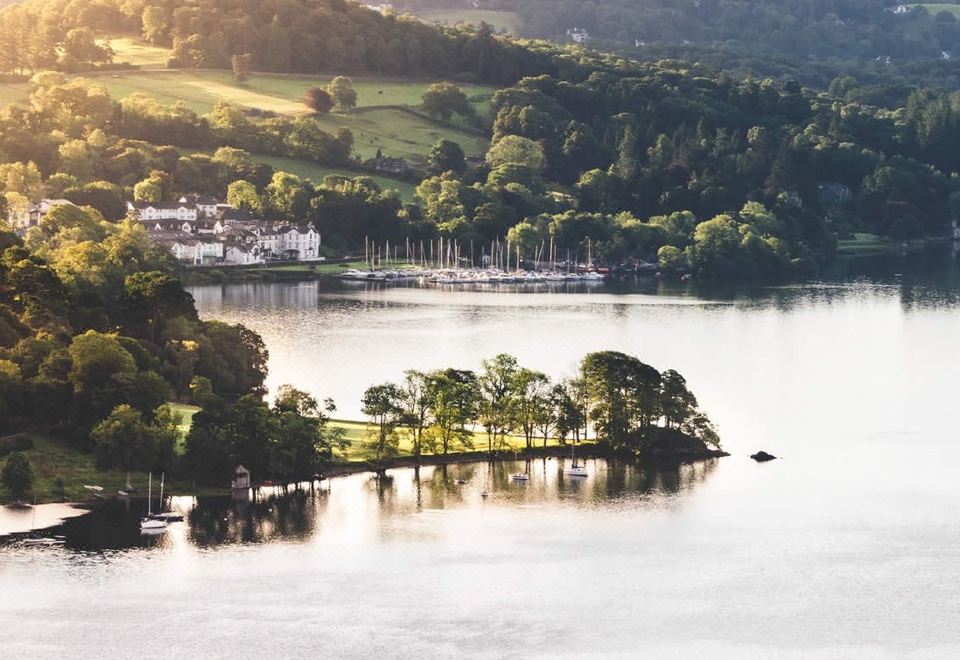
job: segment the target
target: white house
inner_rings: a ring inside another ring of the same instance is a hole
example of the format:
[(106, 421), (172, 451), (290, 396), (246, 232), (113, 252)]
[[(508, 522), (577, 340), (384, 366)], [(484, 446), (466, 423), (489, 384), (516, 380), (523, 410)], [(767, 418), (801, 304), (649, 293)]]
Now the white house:
[(242, 245), (228, 245), (225, 250), (224, 263), (236, 265), (248, 265), (264, 263), (259, 246), (255, 245), (251, 247), (247, 247)]
[(319, 255), (320, 241), (320, 236), (312, 226), (298, 227), (290, 226), (280, 232), (281, 239), (280, 243), (283, 253), (300, 260), (316, 259)]
[(171, 220), (196, 222), (199, 214), (197, 205), (181, 202), (128, 202), (127, 207), (130, 212), (134, 213), (141, 222), (157, 220)]
[(155, 243), (168, 247), (175, 258), (180, 262), (195, 265), (203, 265), (215, 263), (222, 261), (224, 257), (224, 244), (217, 240), (196, 237), (182, 232), (168, 232), (161, 235), (155, 235), (153, 239)]
[(27, 229), (38, 225), (42, 217), (55, 207), (65, 205), (74, 206), (74, 204), (68, 200), (64, 199), (42, 199), (36, 203), (30, 203), (26, 208), (20, 209), (11, 209), (8, 214), (8, 221), (16, 233), (21, 234), (25, 233)]
[(291, 225), (277, 227), (266, 226), (256, 229), (254, 232), (257, 237), (256, 241), (264, 257), (269, 257), (296, 260), (310, 260), (318, 258), (321, 241), (319, 233), (311, 226), (298, 227)]
[(182, 197), (177, 201), (181, 204), (192, 205), (196, 207), (199, 215), (206, 218), (211, 218), (215, 216), (219, 206), (229, 206), (227, 205), (222, 205), (214, 198), (207, 195), (194, 194)]
[(188, 221), (172, 220), (147, 220), (139, 219), (138, 221), (146, 230), (151, 236), (167, 234), (173, 232), (181, 232), (187, 234), (193, 234), (198, 228), (196, 223)]

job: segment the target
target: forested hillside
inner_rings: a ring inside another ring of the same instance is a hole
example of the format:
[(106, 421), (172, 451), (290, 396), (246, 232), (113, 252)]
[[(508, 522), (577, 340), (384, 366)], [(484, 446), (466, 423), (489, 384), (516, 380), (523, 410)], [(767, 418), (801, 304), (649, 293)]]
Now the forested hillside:
[(454, 77), (508, 84), (525, 75), (548, 71), (559, 73), (560, 61), (504, 39), (494, 39), (489, 31), (440, 31), (409, 17), (385, 16), (344, 0), (303, 1), (299, 0), (223, 3), (206, 0), (191, 0), (175, 3), (153, 1), (130, 3), (113, 0), (30, 0), (0, 14), (0, 72), (27, 73), (54, 67), (75, 72), (108, 63), (113, 55), (94, 41), (95, 34), (139, 34), (150, 43), (173, 47), (171, 66), (229, 68), (233, 54), (250, 54), (256, 70), (310, 73), (322, 72), (343, 73), (371, 72), (383, 75)]
[(900, 3), (882, 0), (611, 0), (581, 2), (570, 0), (483, 0), (478, 3), (441, 0), (399, 0), (397, 8), (416, 10), (441, 6), (479, 7), (485, 10), (502, 10), (519, 14), (520, 34), (569, 42), (571, 30), (585, 32), (591, 40), (614, 41), (644, 47), (655, 44), (714, 45), (724, 44), (743, 47), (755, 52), (776, 53), (802, 59), (873, 59), (878, 57), (899, 60), (917, 58), (940, 59), (945, 51), (949, 56), (960, 55), (960, 7), (953, 3)]
[[(812, 272), (832, 253), (836, 240), (864, 230), (898, 240), (945, 235), (958, 212), (959, 95), (898, 84), (865, 85), (850, 76), (838, 76), (821, 92), (791, 80), (739, 78), (706, 66), (673, 59), (646, 63), (573, 47), (524, 42), (480, 28), (441, 29), (332, 0), (320, 3), (274, 2), (222, 6), (201, 1), (136, 9), (104, 0), (67, 3), (35, 1), (0, 13), (4, 25), (30, 20), (50, 39), (46, 45), (10, 51), (19, 58), (13, 70), (100, 68), (112, 58), (99, 37), (108, 23), (172, 46), (172, 65), (227, 65), (249, 53), (256, 69), (399, 71), (499, 83), (491, 105), (491, 144), (484, 160), (466, 159), (460, 145), (441, 139), (425, 157), (414, 204), (406, 204), (368, 179), (333, 177), (318, 182), (271, 170), (251, 154), (301, 159), (322, 165), (355, 168), (360, 164), (351, 130), (325, 131), (318, 115), (287, 116), (249, 112), (222, 102), (203, 116), (183, 104), (165, 105), (143, 93), (113, 100), (104, 86), (48, 71), (32, 75), (28, 104), (10, 106), (0, 118), (0, 145), (5, 203), (11, 210), (43, 194), (93, 206), (109, 220), (121, 220), (125, 201), (147, 190), (165, 200), (194, 192), (242, 198), (246, 208), (265, 216), (313, 223), (333, 250), (355, 250), (367, 239), (396, 242), (448, 238), (485, 244), (507, 237), (531, 257), (546, 241), (575, 254), (588, 251), (611, 265), (637, 259), (657, 260), (663, 270), (690, 270), (703, 277), (785, 278)], [(454, 112), (472, 113), (461, 90), (450, 84), (433, 88), (441, 107), (429, 107), (426, 95), (422, 112), (448, 117)], [(278, 42), (263, 30), (283, 30), (284, 40), (304, 45), (289, 61), (269, 51)], [(346, 48), (335, 61), (326, 56), (333, 33)], [(380, 60), (385, 43), (399, 48), (388, 64)], [(75, 51), (77, 43), (93, 43), (99, 50)], [(422, 61), (415, 54), (426, 48), (434, 54)]]

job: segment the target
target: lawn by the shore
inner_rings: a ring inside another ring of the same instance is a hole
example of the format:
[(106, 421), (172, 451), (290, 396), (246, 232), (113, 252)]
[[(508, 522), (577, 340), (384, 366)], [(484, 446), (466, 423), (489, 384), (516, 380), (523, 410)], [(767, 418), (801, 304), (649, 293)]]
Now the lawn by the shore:
[(837, 243), (837, 253), (843, 255), (845, 254), (853, 256), (879, 254), (890, 251), (892, 246), (889, 240), (874, 234), (866, 233), (855, 233), (852, 238), (839, 240)]
[[(56, 480), (62, 479), (65, 501), (80, 501), (90, 498), (92, 494), (83, 485), (103, 486), (102, 494), (107, 497), (114, 496), (126, 483), (126, 473), (119, 470), (104, 470), (97, 467), (92, 453), (80, 450), (67, 442), (41, 433), (30, 433), (35, 447), (25, 452), (32, 463), (36, 479), (34, 494), (38, 502), (60, 501)], [(346, 463), (362, 463), (371, 457), (367, 445), (374, 430), (365, 421), (345, 420), (331, 420), (331, 427), (341, 429), (349, 445), (345, 451), (338, 453), (337, 458)], [(189, 479), (167, 479), (166, 491), (171, 494), (217, 494), (223, 492), (223, 488), (196, 488)], [(480, 431), (472, 434), (472, 447), (456, 447), (450, 454), (466, 451), (485, 451), (487, 447), (486, 434)], [(185, 417), (181, 429), (185, 437), (193, 416), (200, 408), (185, 404), (171, 404)], [(408, 433), (400, 431), (398, 457), (408, 457), (413, 455), (411, 438)], [(504, 451), (521, 451), (526, 445), (523, 435), (511, 435), (506, 438)], [(131, 484), (145, 493), (149, 476), (144, 472), (131, 472)], [(0, 485), (0, 502), (9, 501), (8, 495)], [(547, 447), (557, 447), (560, 443), (555, 439), (548, 439)], [(543, 447), (543, 438), (534, 440), (534, 447)], [(176, 449), (181, 455), (184, 447), (182, 442)], [(159, 488), (159, 475), (154, 475), (155, 485)]]

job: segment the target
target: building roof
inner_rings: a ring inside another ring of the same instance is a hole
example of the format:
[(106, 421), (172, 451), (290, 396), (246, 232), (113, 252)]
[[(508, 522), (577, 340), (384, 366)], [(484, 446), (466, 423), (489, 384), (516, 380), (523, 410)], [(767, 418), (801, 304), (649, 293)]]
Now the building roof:
[(257, 216), (250, 212), (244, 210), (236, 209), (232, 207), (218, 208), (216, 218), (224, 222), (256, 222), (260, 220)]
[(215, 198), (209, 195), (199, 194), (191, 194), (186, 196), (181, 197), (179, 201), (182, 203), (207, 206), (213, 206), (219, 204), (219, 201)]
[(148, 208), (152, 208), (160, 210), (175, 210), (181, 208), (185, 208), (189, 210), (195, 210), (195, 205), (190, 203), (178, 202), (142, 202), (134, 201), (132, 202), (128, 202), (128, 207), (138, 210), (143, 210)]

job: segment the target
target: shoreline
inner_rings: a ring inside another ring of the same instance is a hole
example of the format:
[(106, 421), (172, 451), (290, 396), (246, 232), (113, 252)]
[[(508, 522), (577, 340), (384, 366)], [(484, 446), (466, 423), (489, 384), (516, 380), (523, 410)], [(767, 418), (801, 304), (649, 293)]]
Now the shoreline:
[[(571, 445), (553, 445), (555, 446), (524, 448), (520, 450), (495, 452), (477, 451), (421, 455), (419, 460), (412, 456), (399, 456), (379, 462), (365, 461), (354, 461), (331, 466), (309, 482), (294, 482), (299, 484), (320, 482), (331, 479), (365, 473), (378, 474), (388, 470), (443, 466), (467, 463), (519, 461), (552, 458), (567, 458), (571, 451)], [(0, 539), (31, 533), (58, 526), (70, 518), (82, 516), (109, 500), (89, 499), (84, 501), (39, 503), (22, 509), (13, 505), (0, 505)], [(726, 451), (706, 448), (701, 451), (654, 455), (639, 459), (628, 452), (619, 452), (595, 443), (577, 444), (577, 457), (583, 459), (628, 460), (640, 465), (661, 469), (676, 468), (685, 464), (729, 456)], [(224, 497), (230, 496), (231, 488), (214, 489), (207, 487), (203, 494), (170, 492), (169, 496)], [(35, 513), (54, 511), (58, 514), (27, 525), (11, 525), (17, 518), (34, 517)], [(264, 485), (260, 484), (252, 487), (255, 492), (265, 488), (282, 488), (283, 484)], [(129, 497), (133, 500), (143, 499), (142, 493)]]
[[(499, 462), (529, 460), (544, 458), (565, 458), (571, 453), (571, 445), (552, 445), (554, 446), (525, 448), (513, 452), (505, 451), (491, 453), (487, 451), (478, 451), (422, 455), (419, 460), (412, 456), (397, 457), (381, 461), (379, 465), (372, 461), (357, 461), (331, 467), (320, 475), (320, 480), (366, 472), (376, 473), (396, 469), (437, 466), (478, 462)], [(578, 459), (617, 459), (634, 461), (638, 464), (661, 468), (678, 467), (683, 464), (730, 456), (726, 451), (707, 449), (698, 453), (686, 453), (662, 454), (638, 458), (628, 453), (615, 451), (607, 447), (593, 443), (577, 444)]]

